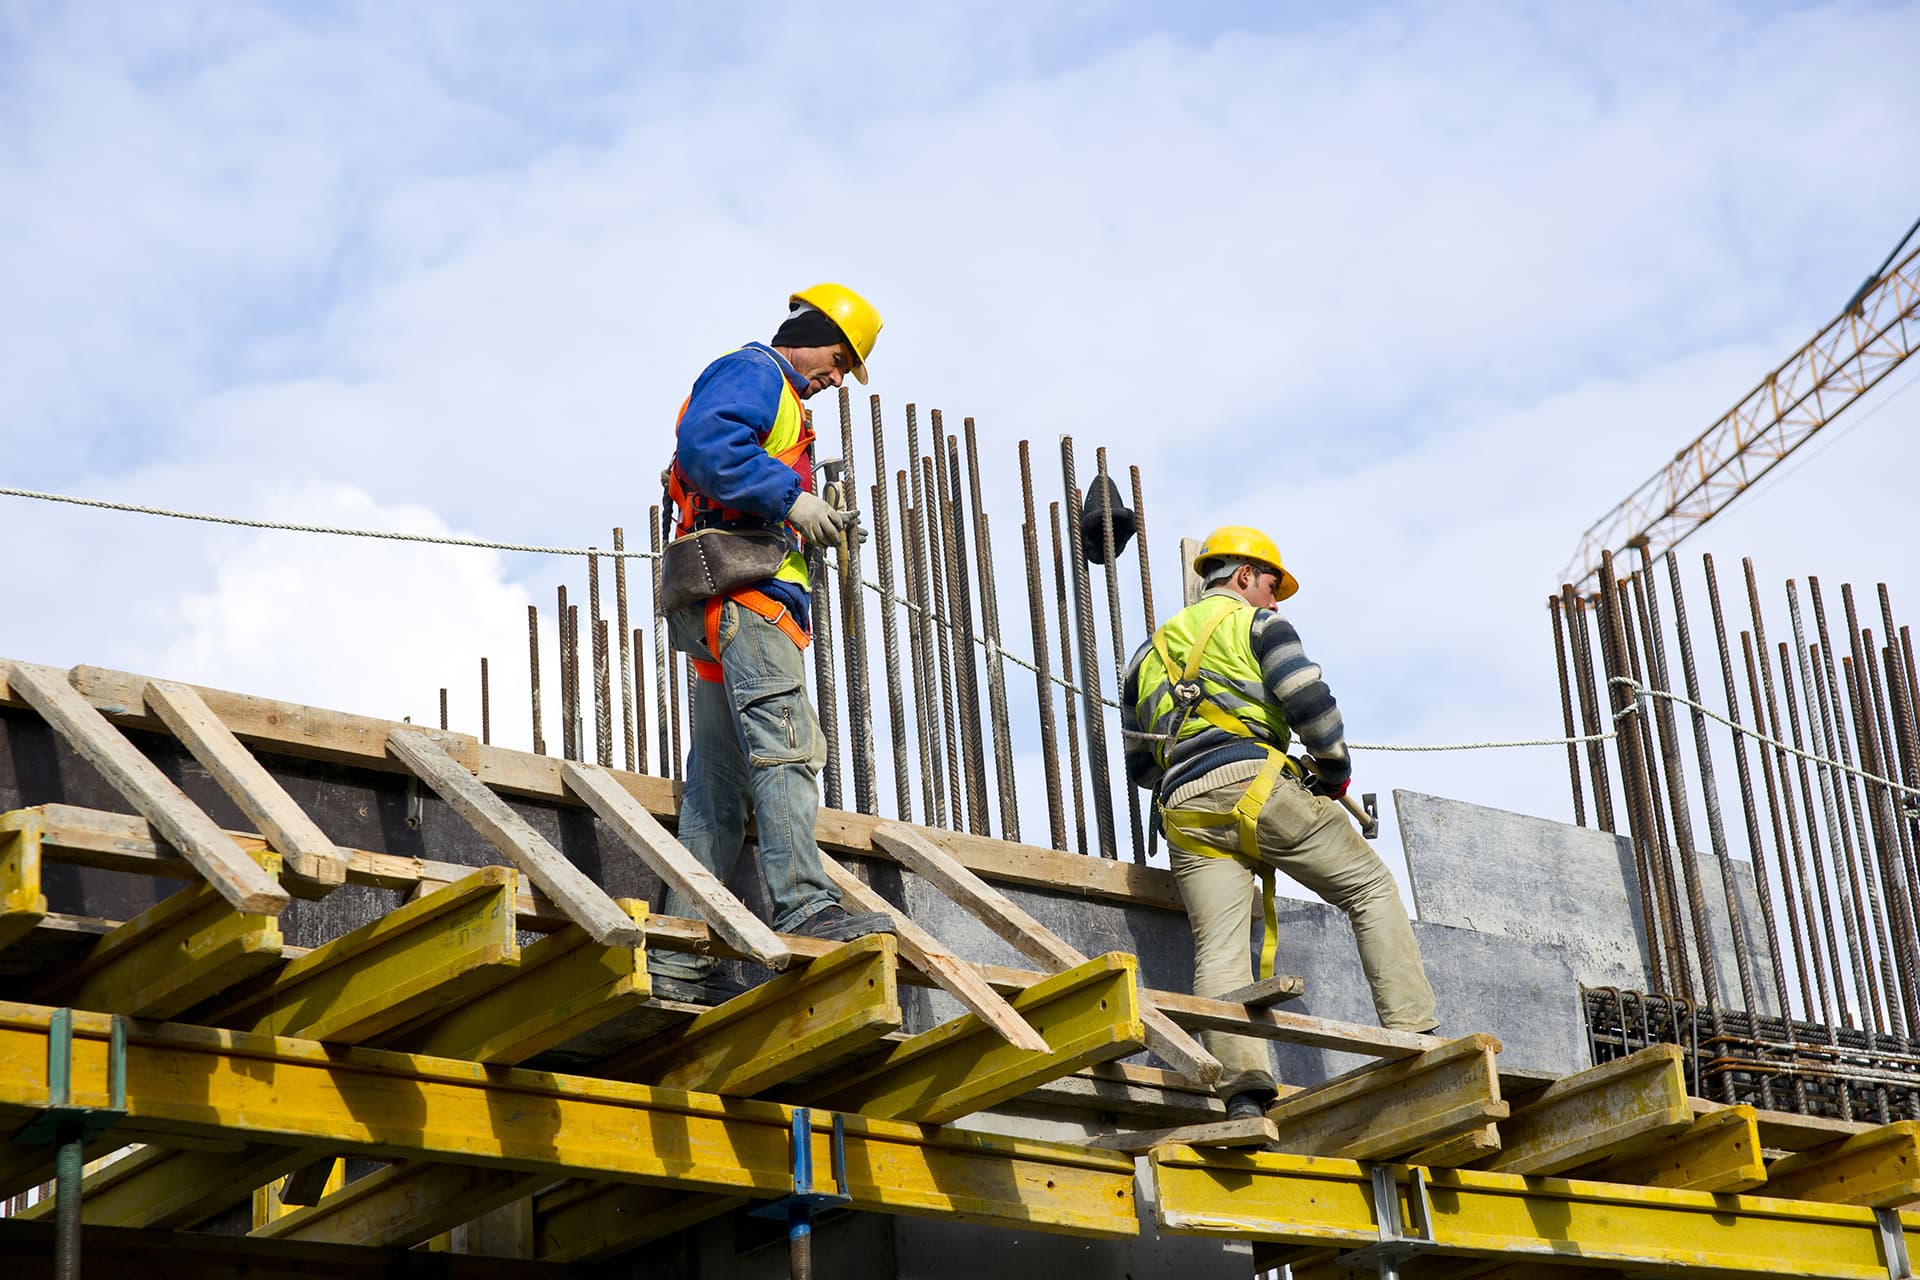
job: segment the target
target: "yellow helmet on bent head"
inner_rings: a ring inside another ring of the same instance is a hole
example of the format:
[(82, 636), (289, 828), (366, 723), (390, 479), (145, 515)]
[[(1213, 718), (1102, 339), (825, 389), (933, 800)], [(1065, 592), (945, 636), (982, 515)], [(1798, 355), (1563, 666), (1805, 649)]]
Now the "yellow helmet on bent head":
[(863, 385), (868, 383), (866, 364), (883, 323), (876, 309), (863, 297), (846, 286), (835, 283), (821, 283), (790, 295), (790, 305), (804, 303), (817, 309), (834, 321), (852, 349), (854, 377)]
[(1219, 560), (1232, 559), (1252, 561), (1268, 567), (1280, 575), (1280, 581), (1275, 593), (1275, 600), (1286, 600), (1298, 590), (1298, 581), (1284, 566), (1277, 546), (1272, 539), (1259, 530), (1248, 526), (1221, 526), (1208, 535), (1194, 561), (1195, 570), (1204, 578), (1210, 566)]

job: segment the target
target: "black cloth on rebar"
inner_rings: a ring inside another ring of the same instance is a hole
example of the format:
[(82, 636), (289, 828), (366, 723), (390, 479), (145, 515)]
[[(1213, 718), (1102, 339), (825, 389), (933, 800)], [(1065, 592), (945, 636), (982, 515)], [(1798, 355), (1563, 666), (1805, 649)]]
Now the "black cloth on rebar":
[(1120, 492), (1111, 477), (1097, 477), (1088, 489), (1080, 511), (1081, 536), (1086, 561), (1095, 564), (1105, 564), (1105, 512), (1111, 510), (1116, 557), (1124, 549), (1136, 531), (1136, 514), (1124, 505)]
[(783, 322), (769, 344), (775, 347), (802, 348), (830, 346), (844, 342), (845, 338), (837, 324), (823, 312), (810, 307), (800, 306)]

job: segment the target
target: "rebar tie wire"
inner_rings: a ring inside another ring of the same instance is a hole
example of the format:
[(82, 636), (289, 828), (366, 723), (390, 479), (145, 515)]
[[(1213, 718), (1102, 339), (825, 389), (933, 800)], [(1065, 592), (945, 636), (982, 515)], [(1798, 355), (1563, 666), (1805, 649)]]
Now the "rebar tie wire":
[[(0, 495), (99, 509), (245, 528), (545, 555), (621, 559), (660, 559), (661, 553), (645, 549), (611, 550), (595, 547), (565, 547), (443, 535), (421, 534), (259, 519), (179, 510), (0, 486)], [(1625, 676), (1613, 676), (1607, 683), (1625, 685), (1632, 691), (1636, 701), (1613, 715), (1614, 722), (1637, 712), (1639, 697), (1665, 698), (1699, 712), (1735, 732), (1818, 765), (1836, 769), (1920, 801), (1920, 789), (1793, 746), (1741, 724), (1675, 692), (1653, 688)], [(1347, 743), (1350, 751), (1425, 753), (1567, 746), (1609, 741), (1617, 737), (1618, 730), (1598, 734), (1434, 744), (1389, 744)], [(901, 594), (885, 592), (877, 582), (862, 578), (860, 583), (884, 600), (889, 599), (914, 613), (922, 613), (951, 633), (956, 627), (936, 609), (924, 609)], [(1037, 665), (982, 636), (973, 639), (991, 657), (998, 655), (1039, 677)], [(1085, 697), (1083, 688), (1049, 672), (1046, 678), (1072, 695)], [(1167, 735), (1123, 730), (1124, 736), (1141, 740), (1163, 740)], [(1096, 701), (1115, 710), (1122, 709), (1119, 701), (1099, 695)]]

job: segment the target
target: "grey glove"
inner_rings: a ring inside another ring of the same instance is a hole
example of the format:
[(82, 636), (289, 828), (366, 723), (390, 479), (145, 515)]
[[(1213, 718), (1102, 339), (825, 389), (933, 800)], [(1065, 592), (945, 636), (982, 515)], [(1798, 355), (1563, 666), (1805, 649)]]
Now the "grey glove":
[(786, 518), (812, 546), (839, 546), (844, 539), (838, 512), (820, 497), (803, 491), (798, 495), (789, 509)]
[(860, 515), (857, 509), (837, 511), (836, 518), (842, 529), (863, 547), (870, 537), (869, 530), (859, 523)]

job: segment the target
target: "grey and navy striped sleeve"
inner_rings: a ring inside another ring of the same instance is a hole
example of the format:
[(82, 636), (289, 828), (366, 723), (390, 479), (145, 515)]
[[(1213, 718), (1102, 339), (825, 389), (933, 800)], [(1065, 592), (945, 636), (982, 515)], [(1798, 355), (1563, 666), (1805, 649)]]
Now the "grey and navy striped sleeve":
[(1160, 769), (1154, 756), (1152, 740), (1131, 735), (1142, 729), (1137, 720), (1137, 706), (1139, 699), (1139, 676), (1142, 660), (1151, 647), (1151, 640), (1138, 646), (1126, 669), (1120, 694), (1120, 719), (1123, 732), (1123, 758), (1128, 779), (1133, 786), (1151, 790), (1159, 783)]
[(1268, 610), (1257, 610), (1249, 638), (1269, 696), (1283, 711), (1289, 727), (1304, 749), (1322, 766), (1323, 777), (1330, 786), (1338, 786), (1352, 774), (1341, 715), (1331, 692), (1323, 680), (1320, 668), (1307, 657), (1294, 625), (1278, 613)]

